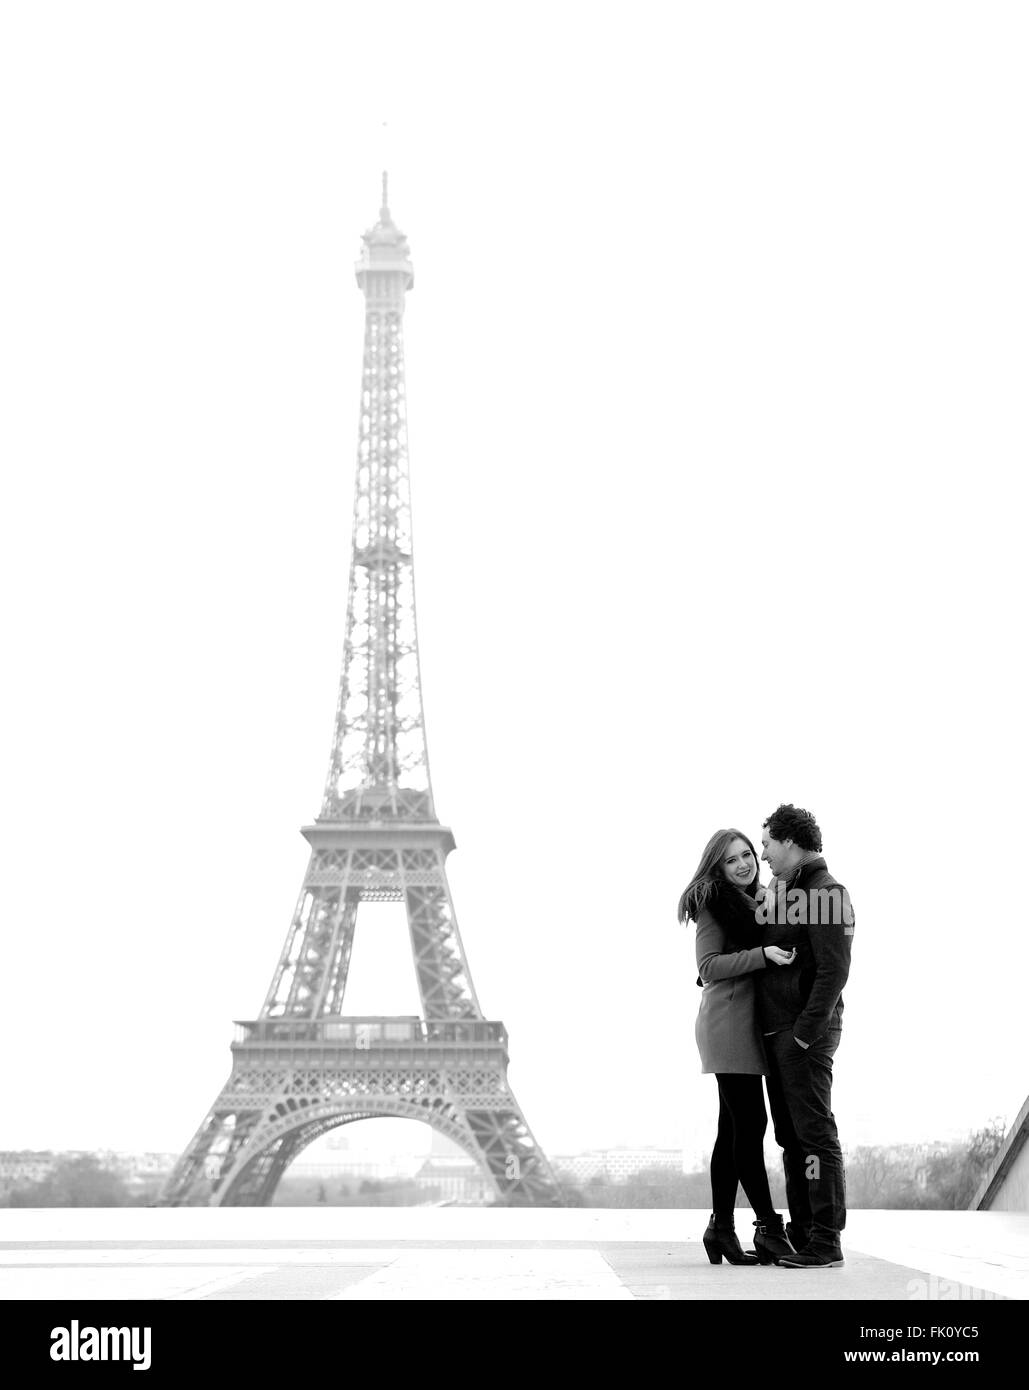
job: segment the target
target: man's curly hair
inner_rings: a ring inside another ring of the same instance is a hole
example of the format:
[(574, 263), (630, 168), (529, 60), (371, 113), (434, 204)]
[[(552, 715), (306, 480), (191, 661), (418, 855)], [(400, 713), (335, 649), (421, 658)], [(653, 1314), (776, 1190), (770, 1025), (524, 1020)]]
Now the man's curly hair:
[(763, 827), (768, 829), (770, 836), (777, 841), (791, 840), (801, 849), (807, 851), (820, 852), (822, 848), (822, 838), (820, 829), (813, 815), (805, 809), (786, 803), (779, 806), (763, 823)]

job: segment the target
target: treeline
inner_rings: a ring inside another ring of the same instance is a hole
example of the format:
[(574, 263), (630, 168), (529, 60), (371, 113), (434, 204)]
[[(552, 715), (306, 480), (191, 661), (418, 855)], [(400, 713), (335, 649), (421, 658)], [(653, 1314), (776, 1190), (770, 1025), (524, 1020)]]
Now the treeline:
[(923, 1146), (908, 1153), (891, 1147), (869, 1146), (856, 1149), (847, 1158), (848, 1202), (855, 1208), (966, 1210), (1005, 1139), (1006, 1128), (1000, 1120), (995, 1120), (970, 1135), (966, 1143), (934, 1146), (927, 1154)]
[[(998, 1152), (1006, 1132), (1001, 1120), (994, 1120), (962, 1142), (933, 1145), (861, 1146), (846, 1152), (847, 1205), (853, 1208), (967, 1210), (984, 1174)], [(683, 1174), (655, 1167), (620, 1181), (610, 1181), (599, 1175), (580, 1184), (569, 1172), (557, 1170), (568, 1205), (590, 1207), (707, 1209), (711, 1201), (709, 1173), (703, 1170)], [(773, 1202), (779, 1210), (786, 1210), (785, 1184), (780, 1164), (768, 1173)]]
[[(18, 1181), (0, 1194), (0, 1207), (16, 1208), (150, 1206), (158, 1198), (164, 1179), (159, 1176), (129, 1180), (98, 1155), (56, 1156), (53, 1169), (41, 1179)], [(279, 1182), (271, 1204), (277, 1206), (409, 1206), (429, 1204), (440, 1199), (439, 1188), (417, 1187), (413, 1180), (322, 1180), (301, 1176), (292, 1176), (287, 1172)]]
[(122, 1174), (97, 1155), (83, 1154), (71, 1156), (56, 1155), (53, 1169), (40, 1179), (17, 1182), (0, 1194), (0, 1206), (15, 1208), (147, 1206), (157, 1197), (161, 1184), (160, 1177), (129, 1182)]
[[(1003, 1141), (1006, 1128), (996, 1119), (960, 1143), (900, 1146), (861, 1146), (846, 1153), (847, 1201), (851, 1208), (966, 1210)], [(159, 1197), (161, 1177), (128, 1180), (97, 1155), (57, 1156), (52, 1170), (39, 1180), (16, 1182), (0, 1194), (0, 1208), (149, 1206)], [(568, 1207), (707, 1209), (710, 1204), (710, 1181), (706, 1169), (685, 1174), (654, 1167), (617, 1182), (598, 1175), (581, 1184), (570, 1172), (557, 1170)], [(439, 1200), (439, 1191), (417, 1186), (412, 1180), (322, 1180), (286, 1174), (278, 1185), (272, 1204), (279, 1206), (415, 1206)], [(779, 1210), (787, 1208), (781, 1166), (768, 1171), (773, 1200)]]

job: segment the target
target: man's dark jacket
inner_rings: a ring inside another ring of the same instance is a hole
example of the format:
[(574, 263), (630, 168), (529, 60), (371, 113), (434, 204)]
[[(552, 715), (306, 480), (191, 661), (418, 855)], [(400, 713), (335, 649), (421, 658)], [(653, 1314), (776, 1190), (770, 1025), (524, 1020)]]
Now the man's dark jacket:
[[(756, 974), (758, 1019), (763, 1033), (789, 1029), (805, 1045), (817, 1040), (831, 1025), (841, 1025), (843, 1009), (842, 991), (849, 975), (854, 917), (847, 890), (832, 877), (822, 856), (803, 863), (792, 879), (779, 881), (776, 920), (765, 924), (762, 945), (778, 945), (787, 950), (796, 946), (797, 956), (792, 966), (769, 965)], [(798, 889), (804, 894), (799, 906), (795, 897), (792, 908), (786, 898), (787, 891)], [(836, 890), (819, 895), (818, 890)]]

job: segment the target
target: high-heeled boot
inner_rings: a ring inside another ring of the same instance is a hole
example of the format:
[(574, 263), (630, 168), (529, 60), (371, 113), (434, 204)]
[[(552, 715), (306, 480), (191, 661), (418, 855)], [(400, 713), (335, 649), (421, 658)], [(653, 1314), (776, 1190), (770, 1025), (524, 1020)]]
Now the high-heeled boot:
[(754, 1246), (757, 1260), (763, 1265), (774, 1263), (780, 1258), (793, 1255), (794, 1250), (787, 1237), (781, 1216), (776, 1213), (762, 1221), (755, 1221)]
[(735, 1233), (733, 1218), (717, 1218), (713, 1213), (703, 1237), (703, 1241), (709, 1260), (713, 1264), (721, 1264), (723, 1257), (732, 1265), (752, 1265), (757, 1263), (757, 1256), (743, 1251)]

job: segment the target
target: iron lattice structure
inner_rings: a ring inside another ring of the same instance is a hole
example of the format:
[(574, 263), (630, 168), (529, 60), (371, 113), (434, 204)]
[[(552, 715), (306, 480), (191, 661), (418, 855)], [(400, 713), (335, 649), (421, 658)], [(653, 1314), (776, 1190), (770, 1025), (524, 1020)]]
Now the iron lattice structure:
[[(378, 1115), (422, 1120), (455, 1142), (484, 1167), (498, 1199), (511, 1205), (560, 1202), (559, 1186), (508, 1085), (507, 1035), (502, 1023), (484, 1019), (473, 986), (444, 868), (454, 837), (436, 818), (430, 780), (418, 659), (408, 467), (402, 325), (406, 293), (414, 282), (407, 241), (391, 220), (385, 174), (380, 219), (366, 235), (356, 272), (366, 303), (359, 437), (344, 653), (331, 754), (321, 810), (314, 824), (301, 829), (312, 851), (287, 938), (258, 1019), (237, 1023), (230, 1077), (164, 1186), (160, 1205), (265, 1205), (286, 1168), (307, 1144), (338, 1125)], [(422, 1017), (356, 1017), (343, 1015), (343, 1005), (358, 907), (369, 900), (405, 903)]]

